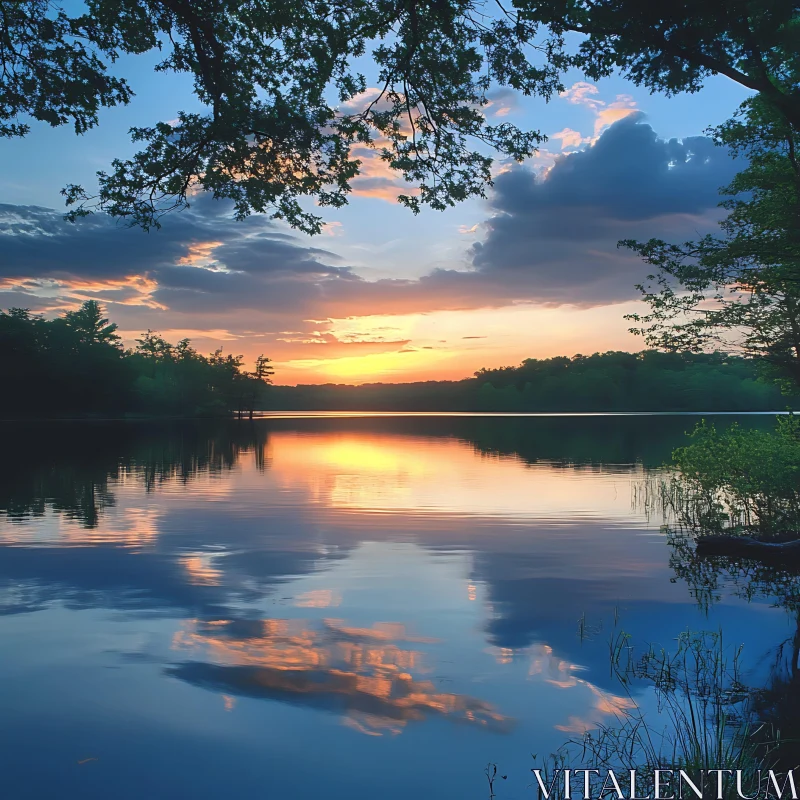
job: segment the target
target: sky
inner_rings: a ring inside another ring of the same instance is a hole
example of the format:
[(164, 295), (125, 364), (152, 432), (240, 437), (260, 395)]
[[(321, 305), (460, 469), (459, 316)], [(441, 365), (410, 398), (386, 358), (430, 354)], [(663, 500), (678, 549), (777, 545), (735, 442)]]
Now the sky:
[(644, 348), (643, 340), (630, 334), (624, 315), (643, 308), (635, 286), (648, 275), (648, 266), (615, 245), (621, 238), (686, 240), (717, 229), (719, 188), (730, 180), (739, 165), (703, 135), (704, 130), (729, 118), (747, 93), (724, 77), (711, 78), (699, 93), (669, 98), (647, 92), (618, 77), (591, 84), (578, 73), (567, 76), (566, 91), (548, 103), (501, 89), (494, 92), (486, 117), (542, 131), (549, 137), (535, 157), (520, 165), (496, 162), (494, 185), (485, 199), (472, 199), (442, 213), (425, 208), (417, 217), (395, 201), (406, 188), (378, 159), (367, 155), (348, 207), (322, 210), (326, 223), (321, 235), (310, 237), (259, 214), (236, 223), (227, 204), (198, 195), (187, 210), (165, 217), (160, 230), (145, 233), (96, 214), (73, 224), (65, 222), (61, 187), (74, 182), (92, 189), (97, 171), (135, 152), (127, 134), (129, 127), (174, 119), (179, 110), (198, 110), (187, 77), (152, 72), (153, 59), (147, 55), (117, 62), (137, 94), (129, 106), (102, 111), (98, 127), (79, 137), (70, 129), (35, 125), (26, 139), (0, 142), (0, 308), (23, 307), (51, 317), (92, 298), (101, 301), (128, 345), (149, 328), (173, 341), (188, 337), (200, 351), (223, 350), (244, 355), (248, 364), (261, 352), (274, 360), (277, 384), (356, 383), (465, 378), (480, 368), (519, 364), (523, 359)]

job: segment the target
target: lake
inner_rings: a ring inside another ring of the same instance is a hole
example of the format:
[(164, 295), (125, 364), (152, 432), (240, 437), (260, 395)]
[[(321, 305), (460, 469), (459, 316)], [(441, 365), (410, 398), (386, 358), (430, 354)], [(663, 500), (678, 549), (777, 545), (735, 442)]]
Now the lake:
[[(491, 761), (508, 779), (496, 787), (498, 798), (532, 797), (531, 753), (544, 754), (637, 702), (653, 702), (645, 686), (628, 696), (610, 675), (607, 642), (617, 626), (639, 642), (670, 646), (685, 629), (723, 630), (728, 642), (744, 644), (746, 675), (761, 681), (778, 646), (793, 634), (795, 621), (767, 597), (744, 598), (722, 579), (710, 604), (701, 604), (677, 569), (658, 514), (647, 513), (641, 490), (698, 419), (676, 415), (509, 416), (318, 415), (217, 422), (4, 423), (0, 494), (0, 795), (4, 798), (368, 798), (486, 798), (484, 767)], [(746, 417), (742, 425), (772, 425), (772, 417)], [(720, 426), (735, 418), (710, 416)]]

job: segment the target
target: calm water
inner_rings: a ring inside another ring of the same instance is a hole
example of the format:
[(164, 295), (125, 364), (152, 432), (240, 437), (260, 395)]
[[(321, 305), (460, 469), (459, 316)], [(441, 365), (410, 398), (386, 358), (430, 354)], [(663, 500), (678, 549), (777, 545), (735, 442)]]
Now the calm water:
[[(462, 417), (295, 418), (207, 424), (97, 423), (2, 427), (4, 447), (0, 479), (0, 797), (29, 798), (486, 798), (483, 767), (492, 760), (508, 778), (499, 788), (499, 798), (530, 797), (530, 753), (545, 753), (631, 703), (609, 676), (607, 642), (615, 620), (639, 641), (668, 644), (685, 629), (723, 629), (729, 641), (744, 642), (749, 672), (756, 675), (795, 626), (766, 599), (744, 602), (723, 586), (706, 616), (676, 575), (659, 519), (648, 519), (633, 495), (645, 476), (668, 456), (695, 420), (685, 417), (498, 418)], [(579, 619), (585, 616), (588, 637), (579, 637)], [(643, 687), (637, 701), (651, 702)]]

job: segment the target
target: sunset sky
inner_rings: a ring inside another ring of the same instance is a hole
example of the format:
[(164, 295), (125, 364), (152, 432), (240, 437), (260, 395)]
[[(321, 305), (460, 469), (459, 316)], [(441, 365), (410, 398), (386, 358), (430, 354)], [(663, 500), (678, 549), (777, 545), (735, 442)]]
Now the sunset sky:
[(95, 171), (133, 152), (126, 130), (198, 109), (186, 77), (152, 73), (150, 56), (119, 61), (138, 95), (128, 107), (102, 111), (100, 127), (79, 138), (68, 128), (35, 127), (25, 140), (0, 142), (0, 308), (25, 307), (51, 316), (93, 297), (103, 302), (128, 344), (149, 327), (174, 340), (189, 336), (202, 352), (223, 347), (251, 359), (263, 352), (276, 362), (276, 383), (397, 381), (466, 377), (479, 368), (519, 363), (522, 359), (617, 349), (641, 350), (642, 342), (629, 334), (623, 315), (640, 307), (634, 285), (648, 273), (645, 265), (615, 246), (618, 239), (659, 237), (682, 240), (716, 229), (718, 188), (730, 179), (738, 165), (701, 135), (706, 127), (728, 118), (746, 94), (725, 78), (710, 79), (701, 93), (670, 98), (650, 94), (618, 78), (589, 84), (578, 74), (569, 76), (567, 91), (549, 103), (497, 90), (486, 115), (545, 132), (550, 138), (535, 158), (520, 167), (497, 161), (495, 185), (486, 200), (472, 200), (444, 213), (426, 210), (416, 217), (395, 202), (404, 185), (368, 152), (348, 208), (323, 210), (327, 223), (323, 234), (312, 238), (258, 215), (235, 223), (226, 204), (197, 196), (189, 210), (165, 217), (162, 230), (145, 233), (95, 215), (74, 225), (64, 222), (60, 189), (69, 182), (93, 186)]

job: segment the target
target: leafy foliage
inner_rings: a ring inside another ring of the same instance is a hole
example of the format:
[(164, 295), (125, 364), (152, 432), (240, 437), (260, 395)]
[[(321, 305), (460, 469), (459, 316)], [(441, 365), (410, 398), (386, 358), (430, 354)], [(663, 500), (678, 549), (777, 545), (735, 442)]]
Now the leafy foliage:
[(723, 354), (682, 355), (647, 351), (636, 353), (614, 352), (547, 359), (528, 359), (519, 366), (479, 370), (473, 379), (396, 384), (276, 386), (265, 392), (274, 372), (270, 360), (261, 354), (250, 372), (243, 369), (242, 357), (217, 351), (207, 356), (198, 353), (187, 338), (173, 345), (156, 332), (146, 331), (129, 351), (123, 349), (114, 323), (109, 323), (97, 301), (90, 301), (50, 322), (19, 308), (0, 313), (0, 371), (8, 388), (0, 397), (0, 411), (16, 415), (131, 412), (185, 415), (234, 412), (252, 414), (255, 408), (329, 410), (613, 411), (775, 410), (786, 401), (775, 386), (758, 379), (753, 361)]
[(82, 133), (97, 125), (99, 108), (129, 103), (133, 92), (125, 80), (108, 74), (106, 59), (115, 61), (120, 49), (129, 53), (143, 52), (157, 44), (152, 37), (138, 35), (135, 27), (124, 27), (124, 19), (117, 31), (87, 15), (73, 17), (46, 0), (19, 0), (0, 4), (0, 63), (3, 72), (0, 81), (0, 138), (26, 135), (30, 129), (29, 123), (17, 121), (24, 116), (56, 126), (72, 122), (76, 133)]
[(473, 379), (458, 381), (432, 381), (404, 384), (324, 385), (320, 386), (274, 387), (268, 398), (272, 409), (340, 410), (355, 409), (373, 410), (538, 411), (629, 411), (774, 410), (785, 406), (786, 399), (773, 384), (759, 380), (755, 364), (750, 360), (718, 354), (685, 355), (644, 350), (640, 353), (613, 352), (546, 359), (527, 359), (520, 366), (479, 370)]
[[(548, 99), (563, 89), (562, 76), (573, 67), (596, 79), (618, 71), (638, 85), (668, 93), (698, 90), (708, 75), (722, 74), (753, 90), (793, 128), (800, 126), (800, 96), (797, 89), (798, 11), (792, 0), (669, 0), (656, 4), (619, 0), (596, 3), (583, 0), (516, 0), (508, 5), (488, 0), (300, 0), (290, 4), (269, 0), (87, 0), (84, 13), (73, 16), (43, 0), (1, 0), (0, 5), (0, 134), (25, 135), (29, 118), (55, 125), (72, 122), (79, 133), (97, 124), (99, 107), (129, 102), (132, 89), (110, 68), (120, 55), (160, 50), (158, 70), (189, 73), (203, 111), (177, 113), (176, 121), (132, 129), (131, 136), (143, 149), (132, 158), (115, 160), (110, 171), (100, 172), (97, 196), (74, 184), (65, 190), (72, 219), (98, 208), (146, 228), (159, 224), (161, 214), (186, 205), (197, 187), (234, 202), (239, 216), (267, 211), (308, 232), (319, 232), (322, 219), (303, 206), (303, 197), (334, 208), (344, 204), (362, 165), (360, 152), (368, 148), (417, 189), (400, 198), (414, 212), (424, 204), (441, 209), (472, 195), (482, 195), (491, 181), (491, 150), (521, 161), (544, 137), (506, 123), (491, 124), (483, 113), (495, 87), (503, 86)], [(367, 81), (360, 69), (369, 58), (378, 93), (366, 96)]]
[(721, 353), (693, 355), (647, 351), (637, 353), (611, 352), (546, 359), (527, 359), (518, 367), (479, 371), (475, 377), (489, 394), (488, 386), (507, 393), (512, 386), (522, 397), (524, 406), (536, 410), (706, 410), (774, 409), (785, 405), (774, 388), (759, 382), (752, 362)]
[(704, 422), (693, 431), (691, 444), (674, 451), (673, 462), (680, 474), (664, 487), (665, 499), (683, 525), (705, 532), (732, 530), (754, 531), (764, 538), (800, 533), (800, 419), (792, 415), (778, 419), (776, 431), (744, 430), (735, 424), (721, 432)]
[(203, 414), (251, 413), (273, 375), (269, 359), (259, 356), (253, 374), (242, 370), (242, 358), (218, 351), (209, 356), (200, 355), (186, 339), (174, 346), (152, 331), (143, 334), (135, 349), (124, 351), (114, 325), (108, 322), (97, 301), (87, 301), (78, 310), (66, 312), (62, 317), (49, 321), (19, 308), (0, 313), (0, 372), (5, 378), (5, 390), (0, 397), (0, 411), (17, 415), (131, 412), (184, 415)]
[(638, 286), (650, 308), (649, 314), (628, 316), (640, 326), (632, 330), (645, 336), (649, 345), (671, 350), (696, 351), (712, 346), (757, 357), (779, 381), (792, 386), (800, 386), (800, 163), (797, 152), (800, 141), (800, 130), (788, 124), (775, 110), (757, 97), (745, 103), (736, 117), (715, 130), (716, 141), (747, 161), (747, 165), (724, 190), (729, 196), (722, 204), (729, 212), (722, 224), (724, 238), (707, 236), (698, 241), (677, 245), (654, 239), (642, 244), (631, 240), (620, 243), (637, 251), (646, 262), (657, 267), (657, 273), (648, 277), (649, 284)]

